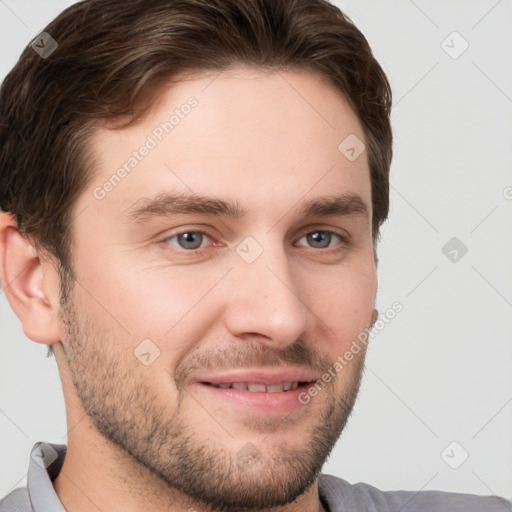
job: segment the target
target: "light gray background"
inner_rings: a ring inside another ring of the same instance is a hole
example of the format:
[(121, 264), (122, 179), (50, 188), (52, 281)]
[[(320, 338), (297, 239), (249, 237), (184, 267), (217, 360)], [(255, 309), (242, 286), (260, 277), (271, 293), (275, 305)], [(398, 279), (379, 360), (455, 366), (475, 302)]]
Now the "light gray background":
[[(405, 309), (373, 337), (367, 360), (367, 370), (354, 415), (323, 471), (353, 482), (364, 481), (382, 489), (437, 489), (512, 497), (512, 199), (512, 157), (512, 0), (352, 0), (338, 3), (367, 37), (390, 80), (394, 94), (393, 122), (395, 139), (395, 154), (391, 172), (391, 210), (380, 247), (378, 308), (382, 313), (398, 300)], [(67, 442), (64, 405), (55, 359), (46, 359), (46, 348), (25, 338), (17, 319), (1, 293), (0, 308), (0, 496), (24, 484), (30, 450), (36, 441)], [(0, 0), (0, 75), (2, 80), (23, 49), (59, 11), (74, 2), (62, 0)], [(468, 248), (467, 254), (454, 263), (441, 250), (454, 235)], [(461, 461), (464, 449), (470, 456), (457, 470), (449, 467)], [(463, 41), (454, 30), (470, 45), (459, 58), (451, 58), (463, 48)]]

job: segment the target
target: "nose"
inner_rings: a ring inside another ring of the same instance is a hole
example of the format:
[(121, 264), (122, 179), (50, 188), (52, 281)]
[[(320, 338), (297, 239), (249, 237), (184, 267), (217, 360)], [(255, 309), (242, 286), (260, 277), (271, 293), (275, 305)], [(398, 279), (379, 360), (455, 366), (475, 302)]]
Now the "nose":
[(226, 327), (232, 335), (245, 339), (256, 339), (270, 348), (282, 349), (295, 342), (312, 327), (314, 317), (307, 303), (308, 298), (302, 296), (304, 292), (298, 268), (291, 268), (289, 259), (282, 247), (271, 250), (267, 247), (255, 261), (249, 263), (235, 253), (234, 260), (235, 269), (231, 270), (227, 285), (229, 289), (224, 318)]

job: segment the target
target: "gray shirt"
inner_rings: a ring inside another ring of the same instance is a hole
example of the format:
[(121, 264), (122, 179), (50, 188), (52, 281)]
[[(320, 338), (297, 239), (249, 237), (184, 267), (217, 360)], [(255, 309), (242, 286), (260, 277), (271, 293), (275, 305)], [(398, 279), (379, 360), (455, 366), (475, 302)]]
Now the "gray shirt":
[[(340, 478), (331, 475), (319, 474), (318, 485), (320, 497), (327, 512), (459, 512), (512, 512), (512, 501), (496, 496), (484, 496), (438, 491), (383, 491), (364, 483), (351, 484)], [(27, 478), (27, 487), (13, 490), (0, 502), (0, 512), (66, 512), (53, 487), (52, 482), (57, 476), (62, 466), (66, 451), (66, 445), (36, 443), (31, 453)]]

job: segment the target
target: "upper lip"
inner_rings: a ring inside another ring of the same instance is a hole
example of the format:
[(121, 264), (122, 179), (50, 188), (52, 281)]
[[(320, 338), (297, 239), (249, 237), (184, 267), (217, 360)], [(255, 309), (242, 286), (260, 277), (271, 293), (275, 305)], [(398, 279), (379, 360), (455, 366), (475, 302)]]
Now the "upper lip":
[(194, 379), (196, 382), (216, 384), (223, 383), (236, 383), (236, 382), (261, 384), (268, 385), (277, 384), (285, 382), (309, 382), (318, 380), (320, 377), (315, 373), (309, 370), (287, 367), (282, 367), (278, 368), (268, 369), (235, 370), (227, 372), (214, 374), (204, 374)]

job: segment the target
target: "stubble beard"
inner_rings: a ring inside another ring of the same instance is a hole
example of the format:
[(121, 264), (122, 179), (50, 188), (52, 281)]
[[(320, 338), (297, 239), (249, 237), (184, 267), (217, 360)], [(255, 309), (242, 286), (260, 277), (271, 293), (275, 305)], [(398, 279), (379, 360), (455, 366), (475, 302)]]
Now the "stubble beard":
[[(147, 367), (143, 366), (128, 349), (124, 355), (109, 349), (109, 332), (95, 323), (93, 318), (75, 309), (72, 290), (68, 290), (67, 298), (61, 304), (61, 317), (66, 329), (66, 356), (74, 386), (84, 409), (99, 433), (168, 486), (171, 491), (176, 489), (195, 501), (201, 502), (213, 511), (223, 512), (263, 510), (285, 505), (295, 500), (313, 484), (346, 425), (356, 400), (364, 368), (364, 357), (354, 361), (355, 366), (350, 384), (335, 396), (333, 389), (334, 381), (320, 393), (327, 393), (324, 408), (302, 437), (301, 447), (276, 446), (271, 433), (288, 427), (289, 418), (266, 418), (246, 417), (241, 421), (249, 432), (265, 432), (272, 447), (270, 452), (263, 446), (241, 441), (241, 449), (234, 451), (212, 440), (200, 436), (194, 428), (193, 418), (187, 418), (184, 404), (191, 403), (191, 398), (186, 396), (187, 389), (180, 390), (178, 404), (173, 412), (168, 412), (169, 400), (150, 386)], [(217, 426), (212, 418), (211, 432)], [(295, 422), (298, 429), (302, 422)]]

